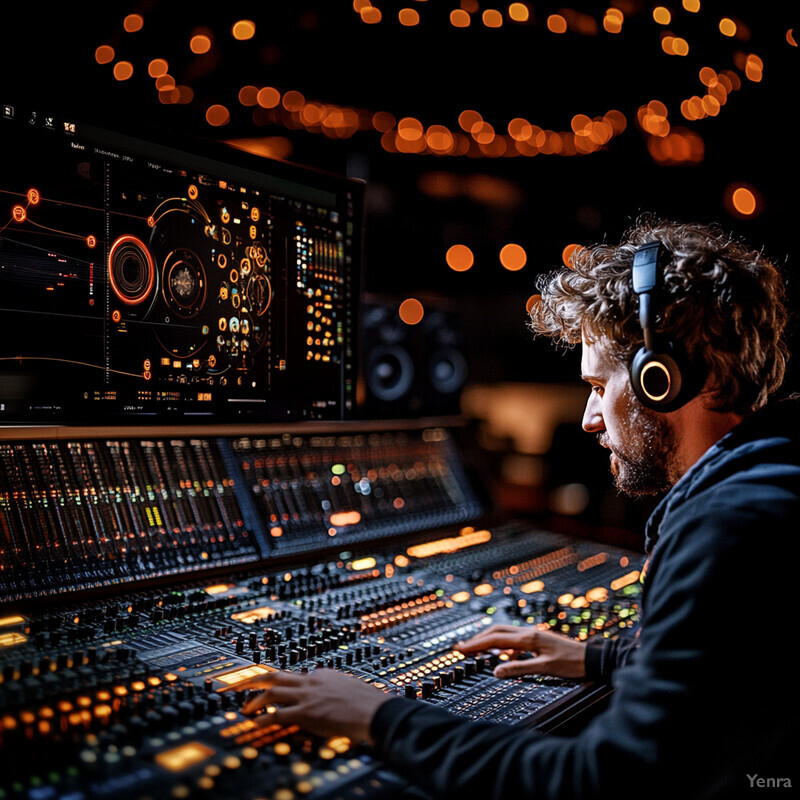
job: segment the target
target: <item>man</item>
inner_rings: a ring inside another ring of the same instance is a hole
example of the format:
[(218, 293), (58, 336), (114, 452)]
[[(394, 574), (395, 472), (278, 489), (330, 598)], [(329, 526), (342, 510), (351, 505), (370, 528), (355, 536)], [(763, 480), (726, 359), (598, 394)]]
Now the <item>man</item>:
[(533, 672), (614, 682), (609, 708), (594, 718), (578, 736), (565, 738), (489, 723), (465, 721), (426, 703), (386, 695), (355, 679), (326, 669), (305, 675), (282, 673), (249, 682), (265, 691), (244, 708), (249, 712), (277, 703), (269, 722), (295, 723), (323, 735), (342, 734), (374, 744), (379, 754), (433, 797), (539, 798), (646, 797), (738, 797), (748, 788), (783, 787), (797, 778), (790, 748), (797, 730), (787, 648), (794, 608), (794, 568), (789, 554), (800, 512), (800, 457), (798, 453), (798, 401), (766, 402), (782, 383), (787, 353), (782, 337), (786, 321), (782, 283), (772, 263), (713, 228), (648, 220), (631, 230), (620, 245), (584, 248), (574, 256), (572, 267), (541, 280), (542, 299), (531, 312), (533, 330), (570, 344), (582, 342), (582, 373), (591, 388), (582, 424), (608, 450), (617, 488), (633, 496), (668, 491), (648, 521), (641, 623), (634, 637), (587, 645), (531, 628), (493, 627), (459, 646), (463, 653), (495, 648), (534, 655), (500, 664), (495, 674), (505, 677)]

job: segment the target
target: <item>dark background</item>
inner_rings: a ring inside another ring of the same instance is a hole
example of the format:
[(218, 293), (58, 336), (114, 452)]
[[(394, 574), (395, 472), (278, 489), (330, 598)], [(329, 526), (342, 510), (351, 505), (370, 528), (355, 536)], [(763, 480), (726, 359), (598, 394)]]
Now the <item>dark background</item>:
[[(463, 321), (470, 384), (573, 382), (578, 366), (578, 354), (560, 355), (547, 343), (533, 343), (525, 327), (525, 301), (535, 290), (535, 276), (560, 264), (564, 245), (615, 239), (643, 211), (688, 221), (718, 222), (767, 252), (786, 273), (793, 308), (797, 250), (797, 50), (785, 37), (794, 24), (792, 3), (704, 2), (694, 14), (671, 2), (672, 21), (666, 27), (653, 22), (653, 3), (624, 0), (620, 2), (527, 3), (532, 18), (524, 24), (510, 22), (507, 2), (473, 2), (472, 26), (455, 30), (448, 19), (460, 0), (376, 2), (382, 22), (365, 25), (349, 0), (204, 3), (150, 0), (136, 3), (17, 4), (2, 11), (0, 102), (21, 101), (136, 133), (169, 129), (180, 134), (225, 140), (257, 139), (291, 161), (366, 180), (364, 288), (395, 303), (409, 296), (446, 299)], [(278, 114), (256, 113), (236, 98), (243, 85), (301, 91), (306, 99), (444, 125), (456, 131), (461, 110), (477, 109), (501, 134), (512, 117), (523, 117), (545, 129), (567, 131), (575, 113), (596, 117), (613, 108), (626, 115), (627, 129), (598, 152), (583, 156), (487, 157), (418, 155), (385, 152), (377, 131), (360, 131), (342, 140), (288, 127)], [(648, 137), (636, 123), (636, 110), (653, 99), (667, 105), (671, 126), (692, 131), (703, 139), (704, 156), (700, 164), (664, 166), (648, 153)], [(706, 91), (697, 76), (702, 66), (737, 72), (742, 82), (717, 116), (690, 122), (680, 115), (681, 100)], [(191, 103), (164, 105), (147, 71), (153, 58), (165, 58), (177, 83), (193, 90)], [(724, 193), (735, 182), (753, 186), (761, 199), (757, 215), (741, 219), (725, 207)], [(450, 271), (443, 256), (457, 242), (473, 249), (476, 264), (465, 274)], [(511, 241), (525, 248), (529, 260), (520, 272), (507, 272), (498, 261), (499, 248)], [(659, 41), (665, 32), (686, 38), (691, 50), (687, 57), (667, 56)], [(753, 83), (736, 64), (749, 52), (764, 60), (763, 80)], [(618, 6), (626, 16), (621, 34), (608, 34), (601, 25), (607, 6)], [(546, 29), (547, 15), (561, 11), (573, 21), (569, 32), (557, 36)], [(249, 41), (235, 41), (229, 30), (238, 19), (254, 20), (257, 32)], [(203, 31), (214, 39), (211, 52), (197, 57), (188, 48), (192, 34)], [(214, 127), (206, 121), (206, 108), (220, 103), (230, 111), (230, 122)], [(490, 7), (503, 12), (504, 26), (492, 30), (481, 23), (481, 13)], [(738, 22), (739, 38), (723, 37), (716, 26), (723, 15)], [(126, 82), (114, 79), (112, 64), (130, 60), (135, 72)], [(414, 8), (421, 24), (408, 28), (397, 23), (400, 8)], [(98, 65), (94, 52), (101, 44), (114, 47), (115, 62)], [(145, 25), (137, 32), (125, 32), (123, 21), (128, 14), (141, 14)], [(577, 443), (567, 448), (578, 473), (586, 471)], [(449, 197), (435, 196), (426, 188), (437, 181), (450, 187)], [(564, 470), (551, 459), (550, 475)]]

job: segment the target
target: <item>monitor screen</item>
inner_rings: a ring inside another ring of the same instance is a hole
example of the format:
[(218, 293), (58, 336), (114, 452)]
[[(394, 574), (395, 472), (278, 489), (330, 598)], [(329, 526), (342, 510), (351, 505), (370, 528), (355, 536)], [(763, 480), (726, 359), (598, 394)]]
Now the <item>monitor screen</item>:
[(212, 421), (345, 419), (354, 406), (363, 184), (352, 180), (254, 156), (220, 143), (166, 141), (117, 133), (41, 110), (3, 103), (0, 116), (0, 424), (33, 422), (80, 423), (186, 418)]

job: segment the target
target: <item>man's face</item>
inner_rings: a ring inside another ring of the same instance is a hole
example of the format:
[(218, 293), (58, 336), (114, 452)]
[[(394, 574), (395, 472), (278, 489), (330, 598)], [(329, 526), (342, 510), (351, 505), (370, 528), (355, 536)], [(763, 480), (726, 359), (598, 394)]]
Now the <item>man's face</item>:
[(584, 430), (596, 434), (601, 445), (611, 450), (611, 469), (617, 489), (629, 495), (657, 494), (668, 489), (679, 477), (674, 433), (666, 416), (645, 408), (635, 397), (631, 388), (628, 370), (610, 355), (607, 342), (600, 341), (583, 343), (581, 368), (582, 378), (590, 384), (591, 388), (582, 423)]

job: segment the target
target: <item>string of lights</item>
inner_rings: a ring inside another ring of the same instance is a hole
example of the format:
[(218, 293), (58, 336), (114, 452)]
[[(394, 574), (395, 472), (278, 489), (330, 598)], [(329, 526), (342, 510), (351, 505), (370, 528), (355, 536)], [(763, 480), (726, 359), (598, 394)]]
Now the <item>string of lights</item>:
[[(189, 82), (179, 82), (170, 70), (170, 58), (147, 56), (145, 43), (138, 49), (161, 104), (201, 106), (207, 125), (224, 130), (236, 112), (248, 111), (256, 129), (269, 126), (291, 131), (304, 131), (338, 141), (368, 132), (375, 134), (386, 153), (481, 158), (590, 155), (606, 148), (633, 122), (642, 134), (651, 158), (665, 165), (700, 163), (704, 156), (704, 142), (700, 133), (685, 126), (718, 115), (733, 93), (741, 89), (744, 82), (760, 83), (765, 65), (759, 56), (742, 48), (752, 36), (749, 28), (741, 19), (714, 17), (719, 38), (736, 43), (729, 68), (701, 67), (697, 74), (699, 90), (683, 97), (677, 107), (671, 109), (661, 100), (648, 100), (627, 114), (615, 108), (598, 115), (575, 113), (563, 130), (553, 130), (517, 114), (501, 124), (486, 118), (473, 108), (461, 110), (456, 123), (448, 125), (393, 110), (360, 108), (310, 98), (301, 89), (246, 83), (235, 90), (235, 101), (209, 102), (196, 94)], [(683, 35), (676, 35), (670, 26), (693, 17), (714, 14), (697, 0), (683, 0), (680, 11), (661, 6), (620, 0), (596, 16), (564, 7), (556, 13), (539, 14), (531, 3), (512, 2), (506, 9), (480, 8), (479, 0), (463, 0), (451, 9), (417, 0), (415, 9), (406, 5), (390, 13), (389, 2), (374, 4), (368, 0), (352, 0), (353, 11), (367, 27), (385, 26), (396, 20), (399, 31), (426, 25), (432, 16), (446, 12), (454, 37), (464, 28), (482, 26), (490, 33), (505, 25), (523, 26), (574, 43), (576, 36), (620, 36), (633, 17), (647, 15), (656, 29), (660, 50), (670, 57), (685, 58), (697, 48)], [(226, 32), (195, 26), (188, 35), (189, 51), (198, 56), (212, 54), (226, 36), (241, 44), (257, 38), (257, 21), (237, 19)], [(117, 81), (128, 81), (140, 67), (129, 60), (118, 59), (114, 47), (104, 43), (94, 51), (97, 64), (110, 66)], [(286, 157), (292, 146), (286, 137), (273, 137), (267, 141), (252, 137), (239, 140), (238, 145), (274, 157)], [(146, 17), (139, 12), (124, 17), (123, 28), (128, 35), (138, 35), (146, 26)], [(787, 44), (796, 46), (791, 29), (785, 33)], [(681, 117), (682, 125), (669, 121)]]

